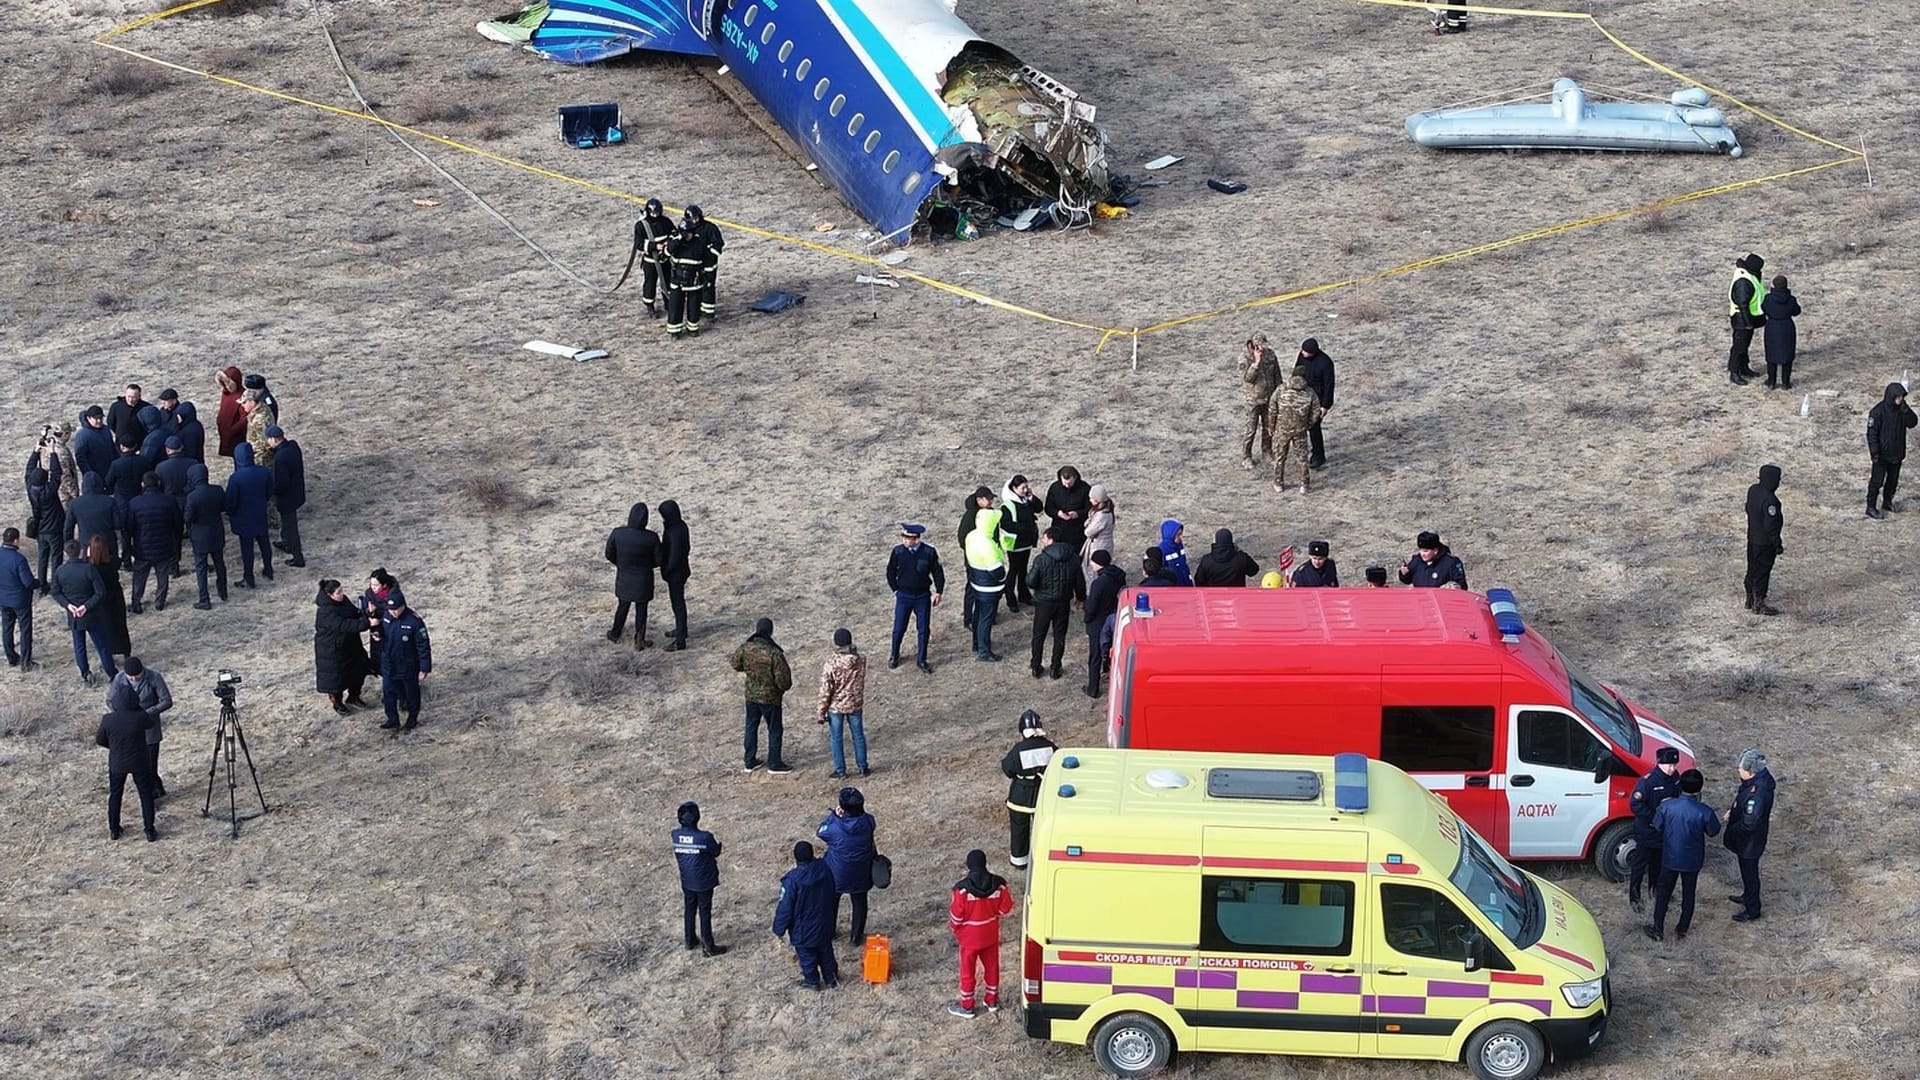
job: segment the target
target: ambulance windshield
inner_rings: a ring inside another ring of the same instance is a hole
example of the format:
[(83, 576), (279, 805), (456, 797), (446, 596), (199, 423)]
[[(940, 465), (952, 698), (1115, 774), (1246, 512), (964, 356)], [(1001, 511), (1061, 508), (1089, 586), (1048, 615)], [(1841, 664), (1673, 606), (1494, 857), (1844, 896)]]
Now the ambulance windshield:
[(1541, 904), (1534, 888), (1524, 875), (1486, 845), (1480, 837), (1462, 824), (1460, 858), (1450, 880), (1464, 895), (1518, 947), (1527, 948), (1537, 941), (1544, 926), (1544, 919), (1534, 918)]
[(1636, 757), (1642, 752), (1641, 732), (1631, 713), (1619, 698), (1600, 684), (1590, 679), (1562, 657), (1562, 661), (1570, 679), (1570, 694), (1575, 709), (1616, 745)]

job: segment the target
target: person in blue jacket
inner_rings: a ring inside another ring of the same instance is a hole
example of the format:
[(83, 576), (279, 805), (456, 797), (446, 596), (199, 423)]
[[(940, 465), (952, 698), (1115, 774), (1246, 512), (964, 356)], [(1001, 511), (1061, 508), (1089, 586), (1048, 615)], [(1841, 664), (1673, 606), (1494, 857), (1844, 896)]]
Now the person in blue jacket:
[(1725, 844), (1737, 857), (1743, 885), (1743, 892), (1728, 899), (1742, 905), (1742, 910), (1733, 916), (1733, 922), (1750, 922), (1761, 918), (1759, 863), (1767, 843), (1775, 786), (1766, 755), (1756, 748), (1749, 748), (1740, 755), (1737, 767), (1741, 783), (1730, 810), (1720, 815), (1726, 826)]
[(1192, 586), (1193, 579), (1184, 547), (1184, 524), (1176, 519), (1166, 519), (1160, 524), (1161, 538), (1157, 546), (1161, 553), (1164, 569), (1172, 574), (1180, 586)]
[[(380, 658), (385, 713), (387, 717), (381, 728), (410, 731), (417, 727), (421, 704), (420, 682), (432, 672), (432, 656), (427, 626), (417, 613), (409, 610), (401, 594), (395, 589), (387, 598), (388, 618), (383, 628)], [(399, 720), (399, 706), (404, 702), (408, 717), (403, 726)], [(236, 455), (246, 447), (236, 446)]]
[(832, 876), (836, 892), (833, 922), (837, 927), (839, 894), (851, 897), (851, 942), (857, 947), (863, 945), (868, 915), (868, 893), (873, 887), (873, 868), (876, 851), (874, 838), (876, 819), (865, 811), (863, 794), (857, 788), (849, 786), (839, 790), (836, 809), (818, 826), (817, 835), (827, 843), (825, 861)]
[(795, 866), (783, 876), (772, 929), (775, 938), (786, 936), (792, 945), (801, 974), (797, 985), (816, 990), (838, 986), (839, 971), (833, 950), (833, 941), (837, 902), (832, 875), (824, 863), (816, 859), (811, 842), (803, 840), (795, 843), (793, 853)]
[(1651, 827), (1661, 840), (1663, 865), (1656, 890), (1653, 922), (1642, 929), (1651, 940), (1663, 941), (1666, 915), (1676, 881), (1681, 885), (1682, 901), (1675, 934), (1683, 941), (1688, 934), (1694, 909), (1698, 873), (1704, 865), (1707, 838), (1718, 834), (1721, 826), (1718, 816), (1698, 799), (1705, 781), (1698, 769), (1688, 769), (1679, 776), (1680, 795), (1666, 800), (1655, 813)]
[[(712, 897), (719, 881), (717, 861), (723, 846), (712, 833), (699, 828), (700, 808), (696, 802), (688, 801), (681, 804), (677, 812), (678, 827), (671, 831), (671, 840), (683, 893), (684, 919), (684, 941), (687, 949), (701, 948), (703, 956), (711, 957), (724, 954), (728, 947), (715, 944), (711, 922)], [(699, 937), (695, 932), (697, 913)]]
[(226, 509), (232, 534), (240, 541), (243, 574), (239, 585), (244, 588), (255, 588), (254, 556), (257, 549), (262, 565), (262, 575), (270, 582), (274, 577), (269, 536), (268, 502), (272, 493), (273, 479), (267, 468), (255, 464), (251, 444), (241, 443), (234, 448), (234, 470), (226, 485)]
[(1632, 910), (1637, 913), (1643, 910), (1642, 881), (1657, 889), (1662, 870), (1661, 836), (1653, 829), (1653, 817), (1662, 804), (1679, 793), (1678, 767), (1679, 753), (1675, 747), (1663, 747), (1656, 751), (1656, 767), (1640, 779), (1630, 796), (1630, 808), (1635, 819), (1635, 848), (1630, 858), (1629, 902)]

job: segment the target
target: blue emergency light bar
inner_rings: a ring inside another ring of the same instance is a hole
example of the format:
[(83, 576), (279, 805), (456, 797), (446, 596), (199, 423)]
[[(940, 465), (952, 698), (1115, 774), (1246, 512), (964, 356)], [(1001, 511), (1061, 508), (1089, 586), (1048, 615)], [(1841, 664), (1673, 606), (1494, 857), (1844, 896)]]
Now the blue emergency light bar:
[(1362, 753), (1341, 753), (1334, 756), (1334, 800), (1337, 811), (1353, 813), (1364, 813), (1368, 808), (1368, 758)]
[(1515, 642), (1525, 633), (1525, 625), (1519, 613), (1516, 598), (1510, 589), (1488, 589), (1486, 594), (1496, 627), (1503, 640), (1510, 643)]

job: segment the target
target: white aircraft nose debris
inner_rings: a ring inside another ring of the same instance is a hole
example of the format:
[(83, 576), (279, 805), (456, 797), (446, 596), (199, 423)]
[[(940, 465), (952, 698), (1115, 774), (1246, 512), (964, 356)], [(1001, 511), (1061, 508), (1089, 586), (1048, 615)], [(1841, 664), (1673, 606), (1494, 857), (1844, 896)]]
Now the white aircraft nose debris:
[(1418, 145), (1437, 148), (1496, 149), (1530, 148), (1692, 152), (1742, 156), (1743, 149), (1721, 110), (1709, 107), (1708, 92), (1695, 86), (1674, 92), (1666, 103), (1593, 102), (1577, 82), (1563, 77), (1554, 83), (1550, 102), (1427, 111), (1413, 115), (1406, 120), (1407, 133)]

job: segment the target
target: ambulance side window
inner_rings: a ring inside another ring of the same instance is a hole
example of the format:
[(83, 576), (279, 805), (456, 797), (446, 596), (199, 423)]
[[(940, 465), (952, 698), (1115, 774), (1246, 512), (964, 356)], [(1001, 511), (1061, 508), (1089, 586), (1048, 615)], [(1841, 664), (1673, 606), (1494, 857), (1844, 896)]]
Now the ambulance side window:
[(1557, 711), (1528, 710), (1520, 712), (1518, 748), (1520, 760), (1533, 764), (1593, 773), (1607, 752), (1597, 738), (1573, 717)]
[(1490, 706), (1388, 706), (1382, 708), (1381, 759), (1407, 772), (1466, 772), (1487, 771), (1492, 768), (1495, 736), (1494, 709)]
[(1354, 888), (1349, 882), (1308, 879), (1206, 876), (1202, 877), (1201, 944), (1202, 950), (1340, 956), (1351, 955), (1354, 900)]
[[(1409, 955), (1463, 963), (1468, 959), (1470, 939), (1479, 929), (1448, 897), (1432, 889), (1417, 885), (1383, 884), (1381, 888), (1383, 930), (1387, 944), (1397, 952)], [(1510, 968), (1504, 957), (1496, 957), (1489, 967)]]

